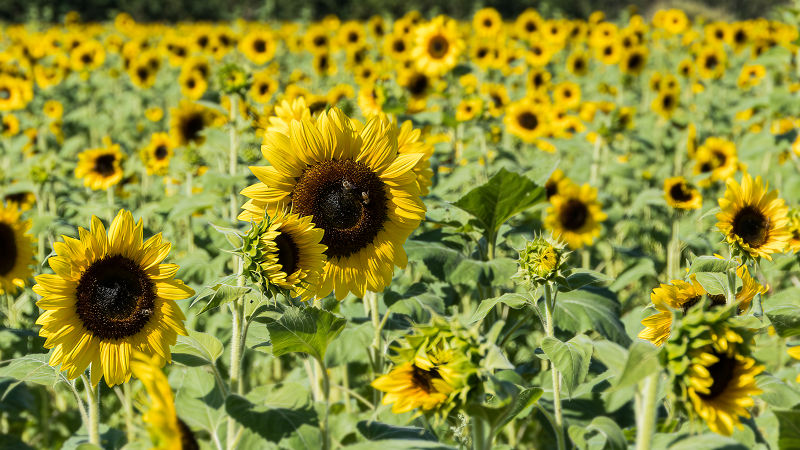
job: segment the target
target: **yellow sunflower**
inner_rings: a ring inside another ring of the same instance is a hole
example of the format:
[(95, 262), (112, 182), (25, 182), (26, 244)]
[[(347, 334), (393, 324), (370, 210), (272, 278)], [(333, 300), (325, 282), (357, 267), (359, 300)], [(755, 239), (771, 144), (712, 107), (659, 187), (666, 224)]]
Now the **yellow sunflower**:
[(312, 62), (312, 66), (317, 74), (323, 76), (332, 76), (336, 74), (338, 70), (336, 63), (332, 59), (330, 54), (326, 52), (320, 52), (315, 55)]
[(192, 450), (200, 448), (195, 437), (187, 425), (177, 416), (174, 401), (174, 397), (167, 378), (160, 368), (158, 357), (151, 357), (144, 353), (136, 351), (131, 355), (130, 368), (133, 375), (141, 381), (149, 397), (149, 402), (145, 405), (149, 408), (142, 418), (146, 424), (149, 435), (155, 450)]
[(605, 221), (608, 216), (601, 210), (601, 206), (597, 199), (597, 190), (586, 184), (579, 186), (575, 184), (559, 186), (559, 192), (550, 198), (551, 205), (548, 209), (544, 224), (547, 229), (552, 231), (555, 236), (560, 236), (562, 240), (568, 242), (572, 249), (577, 249), (592, 244), (594, 238), (600, 235), (600, 222)]
[(546, 89), (549, 84), (552, 77), (551, 73), (545, 70), (541, 69), (533, 69), (528, 72), (526, 78), (526, 82), (528, 93), (530, 94), (541, 91)]
[(159, 122), (163, 117), (163, 109), (159, 107), (152, 107), (145, 110), (144, 114), (147, 119), (153, 122)]
[(411, 95), (412, 99), (419, 100), (426, 99), (433, 90), (436, 79), (429, 76), (415, 68), (411, 68), (398, 73), (397, 82)]
[(514, 24), (514, 30), (520, 39), (529, 41), (537, 36), (542, 28), (543, 21), (539, 13), (535, 9), (529, 8), (524, 11), (523, 13), (518, 16)]
[(431, 410), (444, 403), (455, 389), (441, 376), (437, 367), (426, 369), (419, 367), (412, 362), (407, 362), (394, 366), (388, 374), (380, 377), (372, 382), (372, 387), (386, 393), (381, 403), (385, 405), (393, 404), (391, 412), (398, 414), (410, 411), (417, 408), (424, 410)]
[(485, 84), (481, 86), (481, 93), (489, 98), (488, 105), (488, 110), (491, 116), (495, 117), (499, 117), (503, 115), (510, 101), (505, 85), (501, 84)]
[(337, 37), (340, 46), (350, 53), (362, 48), (366, 44), (367, 32), (363, 24), (357, 21), (347, 21), (339, 28)]
[(440, 15), (427, 25), (417, 28), (415, 44), (411, 55), (420, 70), (431, 76), (443, 75), (456, 65), (465, 45), (458, 32), (456, 21)]
[(0, 111), (10, 111), (23, 109), (27, 104), (23, 90), (22, 81), (7, 75), (0, 75)]
[(181, 94), (192, 100), (197, 100), (201, 98), (208, 88), (208, 82), (199, 71), (193, 71), (191, 72), (182, 72), (178, 78), (178, 83), (181, 89)]
[(398, 132), (398, 154), (420, 154), (424, 155), (420, 159), (414, 166), (412, 170), (416, 175), (416, 180), (421, 196), (425, 196), (429, 194), (429, 188), (432, 184), (433, 171), (430, 168), (430, 158), (434, 152), (434, 146), (420, 139), (422, 133), (420, 129), (414, 129), (411, 120), (406, 120), (401, 126)]
[(171, 159), (174, 154), (174, 146), (172, 138), (167, 133), (161, 132), (152, 134), (149, 145), (144, 150), (144, 159), (147, 169), (148, 174), (152, 174), (165, 175)]
[(649, 52), (645, 46), (636, 46), (624, 52), (620, 62), (620, 68), (622, 72), (631, 75), (639, 75), (646, 65), (648, 54)]
[(699, 182), (700, 186), (707, 187), (719, 180), (726, 180), (735, 174), (739, 167), (736, 145), (734, 143), (722, 138), (710, 137), (705, 140), (703, 144), (696, 149), (694, 156), (695, 160), (694, 175), (710, 173), (710, 177)]
[(508, 132), (518, 137), (527, 143), (533, 143), (536, 139), (545, 135), (547, 131), (546, 112), (543, 107), (528, 100), (522, 100), (510, 104), (507, 111), (504, 121)]
[(279, 86), (278, 82), (272, 75), (272, 74), (266, 71), (262, 71), (254, 74), (251, 86), (250, 87), (250, 96), (256, 103), (267, 103), (278, 90)]
[(553, 99), (555, 104), (566, 109), (575, 109), (580, 105), (581, 95), (580, 87), (575, 83), (569, 81), (565, 81), (556, 85), (553, 90)]
[(102, 44), (95, 40), (89, 40), (82, 43), (70, 51), (70, 61), (71, 69), (78, 72), (86, 70), (91, 71), (100, 67), (105, 62), (105, 50)]
[(14, 136), (19, 133), (20, 129), (20, 125), (19, 120), (14, 114), (8, 114), (2, 117), (2, 135), (5, 137), (10, 137)]
[(726, 57), (724, 51), (717, 47), (711, 46), (706, 46), (699, 51), (696, 58), (697, 69), (700, 76), (705, 79), (720, 78), (725, 74)]
[(398, 153), (397, 126), (375, 117), (363, 126), (349, 118), (337, 108), (331, 108), (313, 123), (308, 120), (292, 121), (290, 135), (267, 131), (262, 151), (273, 166), (254, 169), (261, 182), (247, 189), (244, 193), (252, 199), (245, 204), (240, 220), (261, 220), (265, 211), (289, 206), (300, 216), (312, 216), (316, 226), (325, 232), (322, 243), (328, 247), (326, 252), (327, 262), (318, 284), (317, 298), (323, 298), (333, 291), (339, 301), (351, 292), (362, 298), (366, 291), (381, 292), (391, 281), (395, 265), (404, 269), (408, 261), (402, 245), (425, 216), (426, 208), (420, 199), (414, 167), (425, 155), (421, 153)]
[(30, 266), (36, 264), (31, 246), (35, 240), (28, 234), (31, 227), (31, 220), (21, 220), (21, 212), (17, 203), (11, 202), (6, 207), (0, 202), (0, 248), (4, 257), (0, 261), (0, 293), (15, 293), (18, 288), (24, 288), (28, 279), (33, 275)]
[(102, 377), (111, 386), (127, 382), (131, 375), (131, 354), (136, 350), (148, 354), (160, 368), (171, 359), (170, 346), (176, 343), (178, 334), (187, 335), (183, 323), (185, 317), (175, 301), (193, 296), (195, 291), (174, 278), (178, 265), (161, 263), (169, 253), (170, 243), (162, 243), (160, 233), (144, 242), (142, 221), (135, 223), (130, 212), (121, 210), (111, 224), (108, 234), (98, 217), (92, 217), (91, 232), (79, 227), (80, 240), (64, 236), (65, 242), (53, 244), (56, 255), (47, 261), (56, 274), (37, 275), (34, 290), (41, 298), (36, 305), (45, 311), (37, 320), (41, 336), (47, 339), (44, 346), (52, 349), (49, 364), (67, 372), (68, 379), (79, 377), (91, 363), (91, 383), (96, 386)]
[(667, 90), (661, 90), (656, 99), (651, 103), (651, 108), (665, 119), (669, 120), (679, 105), (679, 100), (678, 96), (675, 92)]
[(311, 120), (311, 113), (305, 102), (304, 97), (298, 97), (290, 104), (287, 100), (283, 100), (280, 106), (275, 106), (274, 116), (269, 117), (270, 126), (265, 130), (269, 132), (276, 132), (288, 135), (290, 134), (291, 124), (293, 120)]
[(170, 125), (170, 134), (177, 146), (186, 146), (192, 143), (196, 145), (202, 145), (205, 141), (205, 136), (200, 134), (205, 128), (213, 125), (222, 116), (218, 112), (204, 106), (184, 100), (182, 100), (177, 108), (172, 108), (170, 111), (171, 116)]
[(385, 57), (395, 61), (406, 61), (410, 56), (412, 48), (412, 39), (407, 35), (394, 33), (387, 36), (384, 41), (383, 50)]
[(756, 258), (763, 257), (771, 261), (771, 254), (783, 252), (791, 237), (788, 225), (789, 220), (787, 216), (788, 210), (783, 200), (778, 198), (778, 190), (768, 191), (768, 184), (765, 188), (759, 175), (755, 180), (748, 174), (744, 174), (741, 186), (732, 178), (727, 179), (725, 197), (718, 200), (721, 210), (716, 216), (718, 230), (724, 234), (726, 241), (743, 253)]
[(277, 45), (274, 37), (271, 31), (267, 29), (261, 28), (252, 31), (245, 35), (239, 43), (239, 51), (246, 56), (249, 60), (258, 65), (262, 65), (267, 63), (274, 57)]
[(697, 190), (690, 186), (683, 176), (668, 178), (664, 183), (664, 187), (665, 197), (670, 207), (680, 210), (690, 210), (702, 208), (702, 196)]
[(322, 25), (313, 25), (307, 30), (304, 39), (306, 49), (313, 54), (325, 53), (329, 51), (330, 42), (330, 38), (328, 34), (328, 30)]
[(788, 246), (791, 249), (796, 253), (800, 253), (800, 210), (796, 209), (792, 209), (789, 214), (790, 220), (788, 224), (790, 235), (791, 236), (789, 241)]
[(742, 89), (747, 89), (759, 85), (761, 81), (766, 75), (766, 68), (762, 65), (757, 65), (745, 64), (742, 68), (740, 75), (737, 81), (737, 86)]
[(564, 172), (560, 169), (556, 169), (550, 176), (546, 182), (544, 186), (547, 200), (549, 201), (551, 197), (559, 193), (559, 186), (565, 186), (571, 184), (571, 180), (565, 176)]
[(493, 8), (483, 8), (475, 13), (472, 23), (472, 28), (479, 36), (488, 37), (494, 37), (502, 30), (503, 26), (502, 18), (499, 12)]
[[(284, 289), (290, 289), (293, 297), (298, 297), (303, 301), (313, 300), (317, 289), (318, 280), (326, 262), (325, 252), (327, 247), (320, 243), (323, 238), (324, 231), (315, 227), (310, 216), (300, 217), (296, 214), (291, 214), (283, 210), (277, 210), (274, 215), (268, 215), (259, 236), (259, 244), (265, 256), (259, 261), (259, 271), (266, 282)], [(242, 193), (247, 196), (249, 192), (254, 192), (257, 196), (260, 186), (253, 185), (245, 189)], [(254, 172), (259, 168), (253, 168)]]
[(369, 118), (375, 117), (383, 112), (383, 106), (386, 102), (387, 99), (385, 89), (380, 85), (364, 85), (359, 91), (357, 101), (358, 105), (361, 110), (364, 117)]
[(36, 202), (36, 196), (33, 192), (27, 191), (20, 191), (22, 192), (11, 193), (3, 195), (3, 199), (11, 208), (12, 204), (17, 208), (19, 208), (20, 212), (24, 212), (32, 209)]
[(582, 76), (587, 74), (589, 69), (589, 58), (586, 53), (581, 50), (575, 50), (567, 59), (567, 70), (571, 73), (577, 76)]
[(533, 42), (525, 53), (525, 57), (528, 64), (533, 67), (544, 67), (549, 63), (553, 55), (553, 50), (543, 42)]
[(63, 105), (59, 101), (55, 100), (50, 100), (45, 103), (43, 110), (43, 113), (48, 117), (54, 119), (58, 119), (62, 117), (63, 113)]
[(114, 144), (107, 147), (87, 150), (78, 155), (79, 160), (75, 172), (75, 177), (84, 179), (84, 186), (90, 187), (94, 190), (105, 189), (115, 185), (121, 181), (123, 176), (123, 170), (121, 164), (124, 157), (118, 144)]
[(640, 321), (646, 328), (639, 333), (638, 337), (651, 342), (657, 346), (661, 346), (669, 337), (671, 333), (673, 320), (673, 310), (681, 310), (684, 314), (693, 306), (698, 303), (706, 292), (702, 286), (694, 279), (689, 282), (677, 279), (671, 281), (671, 284), (661, 284), (659, 288), (655, 288), (651, 294), (651, 302), (658, 312)]
[(483, 111), (483, 103), (481, 99), (477, 98), (463, 99), (456, 107), (455, 118), (457, 121), (462, 122), (468, 121), (473, 119)]
[(718, 351), (712, 345), (690, 353), (692, 363), (688, 370), (689, 380), (688, 394), (694, 410), (707, 424), (711, 431), (727, 436), (732, 435), (734, 427), (742, 429), (739, 416), (749, 418), (750, 414), (747, 409), (755, 404), (752, 396), (763, 392), (756, 387), (756, 376), (764, 370), (763, 366), (757, 365), (753, 358), (744, 357), (736, 352), (733, 346), (729, 346), (727, 351)]

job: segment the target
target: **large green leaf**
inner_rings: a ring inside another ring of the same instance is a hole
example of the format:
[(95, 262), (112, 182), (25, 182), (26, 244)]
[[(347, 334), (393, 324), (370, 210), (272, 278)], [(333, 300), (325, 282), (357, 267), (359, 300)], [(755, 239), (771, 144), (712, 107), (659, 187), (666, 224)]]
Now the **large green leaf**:
[(782, 381), (767, 372), (763, 372), (756, 377), (756, 388), (763, 390), (759, 396), (767, 403), (773, 406), (783, 408), (790, 408), (800, 403), (800, 393)]
[(271, 442), (277, 443), (286, 438), (298, 433), (301, 426), (306, 425), (316, 426), (318, 422), (318, 417), (311, 400), (310, 396), (304, 387), (297, 383), (290, 382), (273, 385), (261, 386), (256, 388), (244, 397), (234, 394), (229, 395), (226, 399), (225, 406), (228, 415), (245, 427)]
[(572, 440), (580, 450), (586, 450), (590, 448), (585, 437), (587, 433), (598, 433), (605, 438), (605, 442), (602, 448), (604, 450), (627, 450), (627, 441), (625, 435), (616, 422), (609, 417), (596, 417), (586, 428), (575, 425), (570, 426), (568, 431), (569, 435)]
[(364, 420), (357, 423), (356, 427), (361, 434), (370, 441), (379, 441), (395, 439), (406, 440), (418, 440), (438, 442), (438, 439), (429, 431), (423, 428), (413, 427), (407, 427), (391, 425), (375, 421), (368, 421)]
[(356, 326), (352, 324), (343, 330), (339, 338), (333, 341), (328, 347), (325, 358), (325, 366), (330, 368), (366, 360), (367, 358), (367, 350), (371, 344), (375, 333), (375, 329), (372, 322), (366, 322)]
[(556, 327), (575, 333), (585, 332), (591, 330), (596, 331), (606, 338), (625, 347), (629, 346), (630, 340), (626, 333), (624, 324), (620, 321), (619, 314), (620, 305), (616, 300), (595, 292), (603, 292), (602, 290), (594, 291), (587, 289), (580, 289), (575, 291), (558, 294), (554, 315)]
[(288, 307), (282, 316), (278, 320), (269, 319), (266, 324), (270, 333), (273, 355), (277, 357), (288, 353), (300, 352), (308, 354), (323, 363), (326, 351), (332, 341), (337, 338), (344, 329), (347, 323), (346, 319), (341, 318), (327, 311), (312, 307), (305, 308), (295, 307)]
[(794, 409), (783, 411), (777, 410), (773, 412), (778, 419), (779, 429), (779, 437), (778, 442), (779, 446), (779, 450), (795, 450), (800, 448), (800, 409)]
[(506, 293), (499, 297), (483, 300), (469, 322), (470, 324), (481, 320), (499, 303), (505, 304), (512, 308), (519, 309), (532, 302), (529, 296), (515, 293)]
[(52, 386), (62, 381), (67, 382), (66, 378), (55, 368), (48, 364), (49, 354), (31, 354), (25, 356), (0, 363), (0, 377), (7, 377), (15, 379), (19, 381), (26, 381), (38, 384)]
[(619, 376), (615, 377), (613, 385), (615, 390), (623, 389), (629, 386), (633, 386), (649, 375), (659, 370), (661, 366), (658, 357), (660, 349), (648, 342), (640, 341), (635, 341), (629, 349), (627, 359), (623, 369)]
[(187, 366), (193, 367), (214, 364), (224, 350), (223, 344), (215, 337), (205, 333), (189, 329), (188, 332), (189, 336), (178, 336), (176, 345), (172, 347), (172, 357), (174, 361)]
[(578, 335), (566, 343), (561, 341), (556, 338), (546, 337), (542, 339), (541, 348), (562, 375), (567, 391), (570, 396), (585, 379), (588, 371), (593, 348), (591, 340), (586, 335)]
[(350, 445), (344, 448), (348, 450), (376, 450), (376, 448), (380, 450), (456, 450), (456, 448), (442, 443), (422, 440), (411, 441), (403, 439), (380, 440), (379, 446), (372, 442), (361, 443)]
[(213, 375), (199, 367), (192, 367), (185, 373), (180, 387), (175, 398), (176, 409), (180, 418), (189, 426), (202, 428), (212, 434), (217, 433), (226, 416), (224, 409), (225, 398)]
[(632, 265), (619, 275), (609, 287), (612, 292), (617, 292), (647, 276), (655, 278), (658, 276), (653, 260), (648, 258), (642, 258)]
[(468, 259), (461, 262), (447, 277), (448, 281), (455, 284), (475, 284), (473, 283), (488, 284), (494, 286), (503, 285), (509, 283), (511, 276), (515, 274), (518, 269), (518, 265), (516, 261), (509, 258), (497, 258), (490, 261), (483, 261)]
[(764, 312), (770, 320), (777, 334), (784, 338), (800, 335), (800, 288), (791, 288), (783, 291), (772, 297), (762, 301)]
[(208, 286), (199, 294), (195, 298), (190, 305), (193, 305), (207, 298), (207, 303), (198, 314), (201, 314), (210, 310), (218, 307), (240, 298), (253, 289), (242, 286), (237, 286), (237, 275), (230, 275), (217, 280), (212, 284)]
[(529, 179), (516, 173), (502, 169), (486, 183), (471, 190), (453, 204), (457, 207), (473, 215), (487, 233), (495, 233), (503, 223), (515, 215), (545, 199), (545, 190)]
[(724, 273), (700, 272), (695, 274), (697, 280), (710, 295), (723, 295), (727, 297), (731, 295), (728, 285), (727, 275)]
[(688, 273), (689, 275), (704, 272), (723, 273), (737, 266), (737, 262), (731, 260), (723, 259), (711, 256), (700, 256), (693, 260)]
[(562, 292), (568, 292), (576, 290), (584, 286), (605, 282), (612, 281), (612, 278), (602, 273), (587, 269), (575, 269), (566, 278), (564, 284), (560, 283), (558, 289)]
[(747, 447), (732, 438), (713, 433), (708, 433), (694, 436), (684, 434), (677, 435), (673, 434), (654, 434), (652, 442), (651, 450), (747, 450)]
[(505, 426), (526, 409), (536, 404), (543, 394), (544, 391), (540, 388), (528, 388), (520, 392), (515, 405), (508, 415), (495, 427), (494, 432), (496, 436)]

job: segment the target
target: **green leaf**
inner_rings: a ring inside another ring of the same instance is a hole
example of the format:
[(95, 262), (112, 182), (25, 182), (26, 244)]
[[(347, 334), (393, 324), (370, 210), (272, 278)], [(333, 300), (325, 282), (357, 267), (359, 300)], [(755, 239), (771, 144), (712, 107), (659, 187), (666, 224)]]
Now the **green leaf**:
[(763, 400), (770, 405), (781, 408), (790, 408), (800, 403), (800, 393), (782, 381), (767, 372), (763, 372), (756, 377), (756, 387), (763, 391), (759, 396)]
[(727, 277), (726, 273), (718, 273), (701, 272), (694, 274), (696, 275), (696, 279), (710, 295), (723, 295), (728, 297), (729, 293)]
[(723, 259), (711, 256), (701, 256), (694, 259), (689, 269), (688, 275), (704, 272), (724, 273), (733, 268), (737, 267), (737, 262), (735, 261)]
[(701, 221), (705, 218), (709, 216), (715, 216), (716, 214), (721, 212), (721, 208), (719, 207), (715, 207), (708, 211), (703, 214), (697, 221)]
[(774, 413), (778, 419), (779, 429), (779, 438), (778, 440), (779, 450), (795, 450), (800, 448), (800, 410), (794, 409), (786, 411), (775, 410)]
[(47, 386), (53, 386), (62, 381), (66, 382), (66, 378), (60, 374), (57, 368), (53, 367), (48, 364), (49, 354), (30, 354), (25, 356), (2, 362), (3, 366), (0, 369), (0, 377), (7, 377), (15, 379), (21, 382), (25, 381)]
[(800, 335), (800, 288), (787, 289), (768, 299), (762, 300), (764, 312), (770, 320), (777, 334), (783, 338)]
[(243, 246), (243, 242), (241, 233), (237, 229), (228, 228), (209, 223), (214, 229), (223, 234), (234, 249), (239, 249)]
[(537, 403), (543, 394), (544, 391), (540, 388), (530, 388), (522, 390), (518, 397), (516, 403), (510, 413), (498, 425), (494, 430), (496, 436), (507, 424), (526, 409)]
[(629, 345), (630, 339), (627, 335), (624, 324), (620, 321), (619, 314), (620, 305), (616, 300), (594, 292), (603, 292), (602, 290), (594, 291), (586, 289), (582, 289), (558, 294), (554, 315), (555, 324), (558, 328), (575, 333), (581, 333), (590, 330), (596, 331), (604, 337), (625, 347)]
[(251, 288), (242, 286), (237, 286), (237, 275), (229, 275), (218, 280), (213, 284), (207, 287), (192, 301), (191, 306), (208, 297), (210, 297), (207, 304), (198, 314), (203, 313), (240, 298), (252, 290)]
[(277, 443), (297, 432), (302, 425), (317, 425), (318, 417), (308, 393), (304, 387), (298, 383), (289, 382), (274, 385), (260, 386), (256, 388), (244, 397), (231, 393), (226, 399), (225, 403), (226, 413), (239, 423), (268, 441)]
[(174, 361), (187, 366), (194, 367), (214, 364), (224, 350), (223, 344), (215, 337), (208, 334), (193, 330), (187, 329), (189, 336), (178, 336), (176, 345), (172, 347), (172, 357)]
[(523, 307), (527, 304), (532, 304), (530, 297), (524, 295), (513, 293), (506, 293), (499, 297), (483, 300), (469, 322), (471, 324), (483, 319), (498, 303), (503, 303), (515, 309), (519, 309)]
[(202, 428), (210, 433), (216, 433), (226, 417), (224, 409), (225, 398), (213, 375), (199, 367), (191, 367), (185, 374), (175, 399), (176, 410), (180, 411), (180, 417), (187, 425)]
[(584, 286), (613, 280), (614, 279), (602, 273), (587, 269), (574, 269), (570, 275), (566, 277), (566, 286), (559, 285), (559, 292), (568, 292), (576, 290)]
[(653, 260), (648, 258), (642, 258), (619, 275), (613, 283), (608, 288), (613, 292), (618, 292), (646, 276), (650, 276), (654, 278), (658, 276)]
[(518, 265), (516, 261), (509, 258), (497, 258), (490, 261), (482, 261), (469, 259), (465, 259), (448, 275), (447, 280), (452, 283), (457, 284), (488, 284), (494, 286), (499, 286), (509, 283), (511, 276), (515, 274), (518, 269)]
[(384, 304), (390, 309), (392, 313), (403, 314), (408, 316), (417, 323), (426, 323), (430, 321), (432, 312), (441, 315), (445, 313), (445, 303), (443, 299), (430, 290), (428, 286), (423, 283), (414, 283), (403, 294), (393, 291), (386, 291), (383, 297)]
[(485, 184), (471, 190), (457, 201), (453, 205), (469, 213), (475, 217), (487, 233), (494, 234), (508, 219), (545, 199), (545, 190), (529, 179), (516, 173), (509, 172), (503, 168)]
[(747, 447), (732, 438), (713, 433), (709, 433), (697, 436), (667, 434), (654, 434), (652, 442), (652, 450), (747, 450)]
[(398, 440), (421, 440), (425, 441), (438, 442), (438, 440), (433, 433), (423, 428), (396, 426), (374, 421), (369, 421), (363, 420), (358, 422), (356, 426), (359, 432), (370, 441), (380, 441), (393, 439)]
[(325, 367), (330, 368), (367, 360), (368, 356), (367, 350), (371, 345), (375, 332), (375, 328), (371, 322), (365, 322), (356, 326), (349, 326), (343, 330), (339, 338), (333, 341), (328, 348), (325, 358)]
[(614, 390), (618, 390), (630, 386), (634, 385), (649, 375), (659, 370), (661, 366), (657, 356), (661, 350), (648, 342), (640, 341), (636, 341), (630, 346), (627, 359), (624, 368), (619, 376), (615, 377)]
[(602, 448), (604, 450), (627, 450), (627, 440), (624, 433), (616, 423), (610, 418), (601, 416), (594, 419), (586, 428), (575, 425), (569, 427), (568, 433), (579, 449), (584, 450), (589, 448), (585, 435), (589, 433), (598, 433), (604, 437), (605, 442)]
[(567, 390), (570, 396), (583, 381), (587, 375), (590, 361), (593, 350), (592, 342), (586, 335), (577, 335), (572, 339), (565, 343), (555, 338), (547, 337), (543, 338), (541, 342), (541, 347), (545, 353), (561, 374)]
[(278, 320), (269, 319), (267, 325), (271, 338), (273, 355), (277, 357), (292, 352), (300, 352), (309, 354), (323, 364), (327, 347), (334, 341), (344, 329), (347, 323), (346, 319), (340, 318), (327, 311), (312, 307), (305, 308), (289, 307)]
[[(390, 440), (384, 440), (380, 441), (379, 450), (456, 450), (456, 448), (442, 443), (420, 440), (409, 442), (408, 440), (398, 439), (392, 439)], [(376, 450), (376, 444), (372, 442), (367, 442), (350, 445), (344, 448), (348, 450)]]

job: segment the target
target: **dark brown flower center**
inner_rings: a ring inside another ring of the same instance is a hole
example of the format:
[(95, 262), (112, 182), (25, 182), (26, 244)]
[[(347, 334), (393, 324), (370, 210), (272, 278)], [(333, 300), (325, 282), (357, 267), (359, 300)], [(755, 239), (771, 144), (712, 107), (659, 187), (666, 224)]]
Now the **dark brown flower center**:
[(705, 63), (705, 67), (710, 70), (714, 70), (717, 66), (719, 62), (716, 56), (712, 55), (707, 58), (706, 59)]
[(355, 43), (359, 41), (359, 37), (358, 33), (354, 32), (350, 32), (347, 38), (350, 43)]
[(537, 31), (537, 24), (533, 21), (529, 21), (525, 23), (525, 30), (529, 33), (531, 33)]
[(200, 450), (200, 447), (190, 428), (179, 417), (177, 420), (180, 433), (181, 441), (181, 450)]
[(450, 45), (448, 41), (445, 37), (441, 36), (434, 36), (429, 42), (428, 47), (428, 51), (431, 57), (438, 59), (443, 57), (447, 54)]
[(406, 46), (403, 40), (401, 39), (396, 39), (393, 43), (392, 47), (395, 52), (402, 53), (406, 50)]
[(641, 65), (642, 61), (641, 55), (637, 54), (632, 54), (628, 60), (628, 67), (632, 69), (637, 69)]
[(539, 126), (539, 121), (536, 115), (531, 112), (526, 111), (518, 116), (518, 122), (521, 127), (527, 130), (534, 130)]
[(116, 170), (114, 164), (116, 160), (116, 156), (113, 154), (106, 154), (96, 158), (95, 161), (94, 171), (104, 177), (108, 177), (114, 174)]
[(575, 71), (578, 72), (582, 71), (584, 67), (584, 62), (582, 58), (576, 58), (573, 65)]
[(689, 309), (698, 303), (702, 298), (702, 296), (695, 296), (682, 304), (681, 307), (683, 311), (684, 315), (688, 313)]
[(258, 39), (253, 42), (253, 49), (258, 53), (262, 53), (266, 52), (267, 48), (266, 43), (263, 39)]
[(323, 161), (306, 169), (298, 181), (292, 193), (292, 203), (295, 212), (301, 216), (312, 216), (317, 227), (324, 230), (323, 244), (329, 246), (326, 255), (330, 258), (347, 257), (361, 250), (371, 243), (382, 229), (388, 213), (385, 185), (376, 174), (363, 163), (347, 159), (343, 160)]
[(771, 220), (755, 207), (751, 206), (746, 206), (736, 213), (733, 220), (733, 232), (752, 248), (757, 248), (764, 244), (768, 239), (768, 234)]
[(90, 265), (81, 276), (76, 289), (76, 307), (77, 313), (84, 327), (100, 338), (109, 340), (126, 338), (134, 335), (141, 331), (154, 315), (155, 284), (136, 262), (121, 255), (106, 256)]
[(157, 160), (161, 160), (165, 159), (168, 155), (168, 148), (164, 145), (159, 145), (155, 150), (154, 154)]
[(747, 41), (747, 37), (746, 33), (742, 30), (737, 30), (737, 31), (734, 35), (734, 41), (738, 44), (742, 44), (746, 42)]
[(198, 135), (204, 126), (204, 121), (202, 115), (199, 113), (192, 113), (189, 117), (184, 117), (180, 124), (181, 135), (186, 139), (184, 140), (193, 142), (199, 140), (200, 136)]
[(718, 294), (716, 295), (708, 295), (709, 299), (710, 299), (711, 303), (710, 307), (715, 307), (725, 305), (727, 302), (726, 296), (722, 294)]
[(562, 207), (559, 213), (559, 221), (564, 228), (570, 231), (576, 231), (582, 228), (586, 222), (589, 216), (589, 211), (587, 206), (581, 201), (577, 199), (571, 199), (564, 205)]
[(0, 90), (0, 100), (6, 100), (10, 98), (11, 97), (11, 93), (9, 89), (7, 88), (3, 88), (1, 89)]
[(299, 250), (297, 246), (294, 242), (291, 235), (285, 232), (281, 232), (274, 240), (278, 250), (278, 262), (282, 267), (282, 271), (288, 275), (292, 274), (298, 270)]
[(327, 43), (327, 38), (324, 36), (316, 36), (313, 40), (313, 44), (317, 47), (321, 47), (326, 45)]
[(738, 364), (736, 359), (723, 354), (715, 354), (719, 361), (711, 365), (707, 369), (713, 382), (709, 389), (709, 394), (698, 393), (699, 397), (705, 400), (712, 400), (723, 394), (728, 386), (735, 376), (735, 370)]
[(81, 57), (81, 61), (85, 64), (88, 64), (92, 62), (92, 55), (88, 53), (84, 53)]
[(427, 76), (421, 73), (418, 73), (413, 76), (408, 85), (408, 89), (410, 93), (414, 96), (420, 96), (424, 94), (427, 90), (429, 86), (429, 80)]
[(266, 83), (261, 83), (258, 87), (258, 91), (260, 95), (264, 95), (268, 93), (269, 91), (269, 85)]
[(491, 19), (487, 19), (489, 18), (485, 19), (484, 19), (483, 23), (484, 27), (488, 28), (492, 27), (492, 23)]
[(668, 94), (663, 97), (662, 103), (664, 110), (668, 110), (672, 109), (674, 102), (673, 96), (670, 94)]
[(443, 379), (436, 368), (432, 368), (429, 372), (416, 366), (413, 366), (413, 371), (411, 377), (411, 381), (413, 386), (423, 391), (427, 394), (435, 393), (439, 392), (435, 388), (433, 384), (433, 379)]
[(674, 200), (680, 202), (688, 202), (693, 198), (692, 193), (683, 182), (674, 184), (670, 189), (669, 192), (670, 197)]
[(0, 259), (0, 276), (3, 276), (11, 272), (16, 263), (18, 252), (14, 231), (11, 225), (6, 223), (0, 222), (0, 255), (3, 255)]

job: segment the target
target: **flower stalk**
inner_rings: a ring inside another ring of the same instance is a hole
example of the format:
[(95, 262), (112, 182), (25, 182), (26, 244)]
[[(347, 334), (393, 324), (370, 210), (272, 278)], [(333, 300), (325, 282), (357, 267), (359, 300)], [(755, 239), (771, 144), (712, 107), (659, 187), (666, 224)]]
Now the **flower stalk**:
[(642, 393), (641, 410), (637, 415), (640, 421), (637, 427), (636, 446), (636, 450), (650, 450), (651, 439), (655, 429), (656, 419), (658, 388), (660, 371), (658, 371), (646, 377), (642, 382), (641, 389)]

